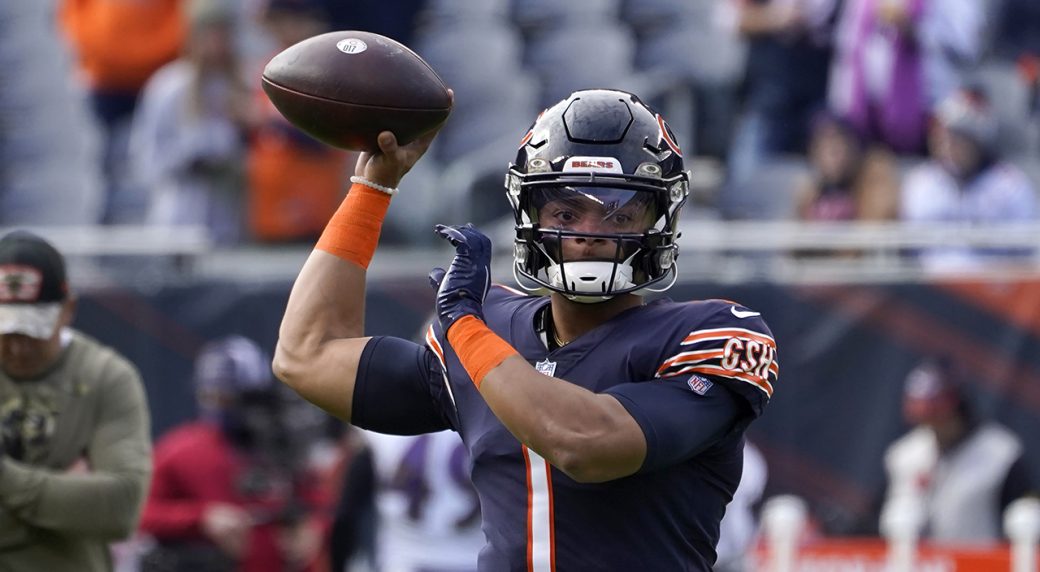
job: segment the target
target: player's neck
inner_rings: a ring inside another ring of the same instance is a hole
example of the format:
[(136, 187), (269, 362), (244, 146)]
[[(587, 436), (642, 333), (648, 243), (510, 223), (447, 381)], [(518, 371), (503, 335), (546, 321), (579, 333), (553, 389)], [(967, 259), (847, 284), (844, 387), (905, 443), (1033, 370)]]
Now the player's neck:
[(553, 326), (557, 337), (565, 344), (573, 340), (626, 310), (643, 304), (643, 298), (637, 295), (629, 294), (620, 295), (603, 302), (592, 304), (579, 303), (569, 300), (559, 293), (553, 293), (551, 306)]

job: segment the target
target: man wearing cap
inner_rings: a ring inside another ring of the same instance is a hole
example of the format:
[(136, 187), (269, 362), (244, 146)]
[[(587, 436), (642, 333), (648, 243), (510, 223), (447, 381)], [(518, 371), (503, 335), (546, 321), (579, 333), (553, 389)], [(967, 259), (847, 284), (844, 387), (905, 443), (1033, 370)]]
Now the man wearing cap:
[(137, 370), (118, 353), (70, 327), (76, 300), (68, 288), (63, 257), (52, 245), (32, 233), (15, 231), (0, 238), (0, 496), (0, 570), (7, 572), (103, 571), (113, 568), (108, 543), (129, 536), (135, 528), (151, 473), (150, 423), (143, 386)]
[(1002, 540), (1002, 514), (1011, 502), (1023, 496), (1040, 492), (1032, 481), (1021, 441), (1014, 433), (996, 422), (979, 420), (965, 392), (957, 369), (947, 359), (930, 359), (922, 362), (909, 372), (905, 382), (903, 400), (904, 418), (915, 427), (891, 445), (885, 453), (885, 466), (889, 482), (882, 514), (903, 507), (919, 507), (922, 511), (921, 536), (934, 542), (988, 544)]

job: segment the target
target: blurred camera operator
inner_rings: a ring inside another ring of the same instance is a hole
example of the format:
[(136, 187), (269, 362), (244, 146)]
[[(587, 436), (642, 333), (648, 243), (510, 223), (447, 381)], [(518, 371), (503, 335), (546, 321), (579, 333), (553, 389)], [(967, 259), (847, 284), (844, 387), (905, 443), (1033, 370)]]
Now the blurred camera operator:
[(308, 515), (308, 504), (303, 499), (305, 482), (298, 478), (301, 456), (294, 454), (285, 423), (284, 395), (273, 382), (267, 356), (252, 340), (233, 335), (207, 344), (196, 358), (194, 378), (199, 418), (172, 429), (157, 442), (155, 456), (155, 475), (142, 520), (142, 531), (154, 537), (157, 546), (142, 558), (143, 571), (184, 571), (200, 572), (240, 570), (254, 572), (296, 570), (310, 570), (319, 554), (323, 531)]

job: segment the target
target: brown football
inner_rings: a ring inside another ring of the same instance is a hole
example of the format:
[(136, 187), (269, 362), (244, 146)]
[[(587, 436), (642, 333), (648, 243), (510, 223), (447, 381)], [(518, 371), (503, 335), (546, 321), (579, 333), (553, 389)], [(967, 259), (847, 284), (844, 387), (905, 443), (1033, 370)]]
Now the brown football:
[(442, 79), (421, 57), (399, 42), (377, 34), (361, 31), (335, 31), (308, 38), (280, 52), (266, 66), (262, 75), (263, 90), (282, 115), (297, 127), (319, 140), (342, 149), (377, 151), (377, 134), (385, 130), (392, 131), (402, 145), (434, 129), (446, 120), (451, 111), (452, 100)]

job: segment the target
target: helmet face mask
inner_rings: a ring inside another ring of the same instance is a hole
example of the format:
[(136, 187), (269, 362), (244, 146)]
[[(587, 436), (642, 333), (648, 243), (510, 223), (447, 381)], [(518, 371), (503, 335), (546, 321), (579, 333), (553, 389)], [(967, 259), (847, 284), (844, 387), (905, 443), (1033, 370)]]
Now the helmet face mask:
[(633, 95), (621, 91), (591, 90), (578, 92), (542, 113), (524, 138), (506, 179), (507, 195), (513, 208), (516, 225), (514, 273), (522, 287), (532, 290), (550, 289), (578, 302), (599, 302), (620, 294), (648, 290), (670, 277), (674, 282), (678, 215), (688, 195), (688, 174), (683, 170), (682, 155), (663, 119)]

